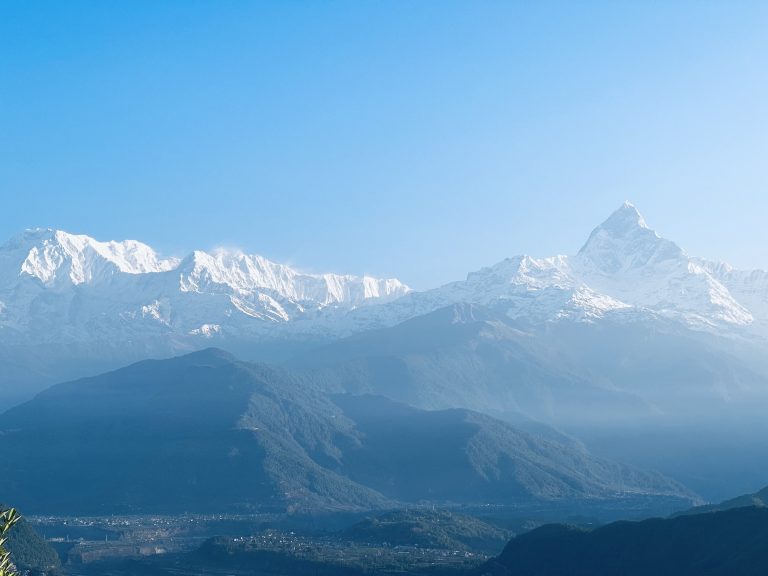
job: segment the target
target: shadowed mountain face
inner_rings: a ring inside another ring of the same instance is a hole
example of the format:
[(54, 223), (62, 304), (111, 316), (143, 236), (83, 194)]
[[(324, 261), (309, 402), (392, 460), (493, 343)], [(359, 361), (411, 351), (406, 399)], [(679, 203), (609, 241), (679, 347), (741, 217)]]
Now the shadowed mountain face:
[(735, 345), (710, 334), (681, 333), (674, 323), (664, 321), (621, 323), (606, 316), (600, 323), (548, 323), (535, 327), (523, 326), (500, 310), (469, 304), (455, 304), (388, 328), (355, 335), (297, 357), (288, 366), (305, 373), (328, 392), (373, 393), (426, 409), (467, 408), (492, 415), (539, 434), (553, 434), (542, 423), (578, 439), (596, 454), (647, 469), (656, 469), (681, 481), (711, 501), (757, 489), (768, 476), (768, 430), (764, 416), (768, 404), (765, 362), (756, 351), (745, 356), (746, 344)]
[[(768, 272), (735, 270), (726, 265), (690, 257), (678, 246), (656, 234), (633, 206), (627, 203), (596, 228), (578, 254), (548, 258), (514, 257), (469, 274), (466, 279), (423, 292), (412, 292), (399, 282), (331, 275), (313, 276), (243, 254), (193, 254), (182, 261), (161, 261), (149, 247), (136, 243), (102, 243), (49, 230), (24, 234), (0, 249), (0, 409), (29, 397), (48, 383), (96, 373), (148, 357), (166, 357), (214, 344), (251, 360), (281, 362), (292, 357), (287, 369), (313, 390), (326, 414), (300, 436), (278, 442), (276, 433), (254, 435), (247, 422), (270, 421), (271, 413), (235, 408), (216, 424), (237, 455), (287, 441), (298, 460), (308, 459), (324, 473), (346, 474), (343, 446), (356, 444), (361, 423), (330, 417), (341, 410), (323, 394), (376, 394), (426, 410), (462, 408), (481, 412), (512, 422), (514, 426), (578, 448), (578, 444), (546, 427), (574, 436), (595, 454), (671, 475), (710, 500), (754, 490), (768, 477), (768, 428), (764, 416), (768, 401), (768, 360), (765, 351), (768, 322)], [(292, 476), (274, 505), (312, 491), (294, 486)], [(140, 427), (128, 435), (142, 448), (154, 429)], [(190, 488), (215, 481), (189, 469)], [(183, 433), (202, 436), (200, 426)], [(312, 438), (317, 430), (323, 430), (321, 443)], [(174, 427), (189, 424), (170, 417)], [(118, 426), (109, 433), (129, 434)]]
[(680, 495), (685, 491), (659, 475), (642, 472), (608, 461), (595, 458), (584, 450), (547, 440), (519, 430), (506, 423), (476, 412), (458, 409), (435, 411), (421, 411), (374, 396), (336, 396), (335, 401), (352, 420), (365, 443), (344, 451), (344, 467), (350, 478), (402, 501), (432, 500), (464, 503), (473, 502), (504, 503), (530, 501), (531, 495), (541, 499), (600, 498), (609, 495), (638, 495), (647, 491)]
[(600, 324), (575, 324), (553, 325), (524, 330), (504, 313), (485, 307), (463, 303), (449, 306), (393, 327), (359, 334), (299, 356), (290, 366), (308, 371), (329, 390), (376, 393), (423, 408), (465, 407), (490, 413), (521, 413), (559, 426), (617, 424), (663, 418), (681, 421), (718, 411), (724, 402), (739, 402), (764, 389), (768, 380), (747, 363), (719, 349), (711, 336), (689, 337), (675, 332), (670, 324), (667, 331), (659, 330), (659, 324), (613, 325), (607, 320)]
[[(764, 353), (768, 331), (768, 271), (739, 271), (725, 264), (691, 257), (675, 243), (656, 235), (633, 205), (626, 203), (595, 229), (577, 255), (536, 259), (522, 254), (468, 274), (466, 279), (416, 293), (398, 281), (330, 274), (309, 275), (253, 255), (222, 251), (209, 254), (197, 251), (182, 260), (161, 260), (150, 247), (134, 241), (105, 243), (55, 230), (30, 230), (0, 246), (0, 406), (9, 406), (56, 381), (93, 374), (148, 357), (166, 357), (212, 345), (261, 361), (281, 361), (310, 346), (416, 319), (423, 337), (440, 345), (418, 352), (420, 358), (407, 361), (395, 349), (380, 354), (383, 365), (369, 359), (348, 368), (378, 374), (383, 371), (440, 375), (440, 367), (464, 384), (490, 381), (467, 397), (458, 393), (465, 386), (411, 390), (404, 380), (399, 399), (419, 401), (419, 406), (457, 406), (480, 409), (499, 400), (507, 410), (536, 410), (557, 419), (574, 400), (584, 421), (639, 408), (665, 411), (701, 400), (708, 404), (768, 393), (768, 368)], [(460, 350), (439, 332), (431, 313), (466, 303), (495, 311), (497, 317), (484, 319), (487, 325), (475, 353)], [(519, 384), (514, 395), (499, 396), (494, 380), (514, 378)], [(501, 334), (499, 321), (527, 331), (517, 338)], [(478, 372), (469, 370), (477, 360)]]
[(498, 558), (477, 573), (492, 576), (646, 576), (650, 574), (665, 576), (754, 576), (765, 574), (768, 563), (768, 508), (747, 507), (712, 513), (666, 519), (655, 519), (638, 522), (618, 522), (590, 531), (562, 525), (545, 526), (513, 539)]
[(227, 510), (365, 509), (389, 506), (394, 500), (442, 502), (507, 503), (554, 499), (609, 498), (634, 494), (690, 496), (683, 488), (657, 475), (648, 474), (592, 457), (583, 449), (534, 436), (495, 419), (465, 410), (426, 412), (372, 397), (327, 396), (310, 382), (262, 366), (243, 363), (220, 351), (209, 350), (169, 360), (143, 362), (100, 376), (54, 386), (31, 401), (3, 414), (0, 435), (0, 456), (10, 467), (0, 480), (0, 493), (31, 513), (60, 513), (167, 512)]
[(164, 361), (148, 361), (97, 377), (54, 386), (31, 401), (3, 414), (0, 454), (15, 465), (12, 473), (2, 479), (2, 492), (31, 511), (98, 513), (145, 511), (149, 510), (170, 512), (239, 509), (283, 509), (288, 505), (375, 506), (387, 502), (383, 497), (323, 468), (309, 456), (333, 458), (332, 437), (344, 429), (331, 417), (339, 411), (327, 400), (289, 385), (286, 380), (270, 370), (237, 362), (226, 354), (213, 350)]
[(308, 372), (328, 390), (380, 394), (409, 404), (428, 409), (462, 407), (493, 413), (515, 412), (542, 419), (559, 421), (575, 411), (594, 418), (614, 418), (628, 410), (650, 413), (652, 409), (638, 397), (607, 387), (596, 385), (552, 361), (530, 335), (515, 328), (508, 317), (487, 308), (466, 303), (444, 308), (393, 327), (359, 334), (300, 356), (291, 366)]

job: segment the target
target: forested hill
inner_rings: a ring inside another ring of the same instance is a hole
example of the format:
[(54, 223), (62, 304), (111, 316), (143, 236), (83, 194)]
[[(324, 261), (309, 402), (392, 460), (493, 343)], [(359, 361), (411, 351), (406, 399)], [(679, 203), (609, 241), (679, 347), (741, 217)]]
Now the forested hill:
[[(7, 549), (11, 552), (11, 558), (13, 562), (21, 572), (28, 571), (33, 574), (45, 574), (57, 572), (61, 565), (59, 558), (56, 552), (34, 529), (23, 517), (13, 526), (8, 533)], [(1, 508), (6, 509), (6, 505)]]
[(485, 565), (476, 575), (490, 576), (764, 576), (768, 566), (768, 509), (761, 507), (743, 507), (724, 511), (662, 519), (652, 519), (639, 522), (617, 522), (592, 530), (563, 525), (548, 525), (514, 538), (498, 558)]

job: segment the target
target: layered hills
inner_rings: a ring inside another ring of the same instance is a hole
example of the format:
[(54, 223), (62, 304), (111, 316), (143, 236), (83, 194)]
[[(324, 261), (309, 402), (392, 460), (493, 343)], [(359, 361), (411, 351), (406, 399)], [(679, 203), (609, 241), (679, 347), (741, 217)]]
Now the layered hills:
[(184, 258), (161, 259), (151, 247), (137, 241), (101, 242), (87, 236), (49, 229), (34, 229), (22, 233), (0, 247), (0, 360), (7, 368), (0, 377), (0, 396), (21, 397), (70, 376), (92, 374), (151, 356), (168, 356), (209, 346), (211, 340), (222, 340), (232, 345), (287, 339), (274, 333), (274, 328), (308, 317), (307, 325), (332, 310), (364, 306), (372, 301), (389, 301), (408, 292), (409, 288), (396, 279), (379, 279), (367, 276), (304, 273), (262, 257), (233, 250), (194, 251)]
[[(680, 246), (654, 232), (633, 205), (626, 203), (595, 229), (573, 255), (544, 258), (516, 256), (469, 274), (466, 279), (418, 293), (399, 281), (331, 274), (308, 274), (263, 258), (234, 251), (192, 252), (183, 258), (164, 258), (139, 241), (105, 242), (52, 230), (27, 231), (0, 248), (0, 409), (20, 403), (49, 384), (97, 374), (146, 358), (165, 358), (215, 345), (249, 361), (268, 361), (289, 390), (298, 381), (318, 396), (317, 406), (330, 415), (344, 394), (382, 396), (420, 410), (470, 410), (503, 420), (514, 428), (580, 451), (587, 445), (594, 454), (667, 473), (711, 499), (756, 489), (768, 473), (763, 417), (768, 401), (768, 361), (765, 356), (768, 285), (764, 271), (743, 271), (688, 255)], [(340, 449), (334, 439), (309, 459), (335, 473)], [(372, 489), (385, 499), (399, 496)]]
[[(259, 256), (231, 250), (194, 251), (182, 258), (162, 258), (150, 247), (137, 241), (101, 242), (86, 236), (45, 229), (26, 231), (0, 247), (0, 359), (6, 368), (0, 379), (5, 397), (23, 397), (63, 378), (93, 374), (150, 356), (163, 357), (216, 345), (252, 359), (283, 359), (309, 347), (378, 328), (387, 328), (458, 303), (482, 306), (511, 321), (516, 329), (532, 335), (542, 348), (566, 349), (609, 333), (604, 339), (633, 365), (636, 345), (656, 334), (683, 351), (702, 342), (721, 357), (728, 356), (726, 370), (741, 363), (764, 379), (768, 367), (762, 359), (768, 323), (768, 272), (736, 270), (726, 264), (689, 256), (681, 247), (655, 233), (633, 205), (626, 203), (593, 231), (583, 246), (574, 255), (543, 258), (516, 256), (469, 274), (466, 279), (422, 292), (413, 292), (399, 280), (334, 274), (308, 274)], [(749, 376), (717, 379), (724, 397), (752, 384)], [(623, 369), (622, 376), (647, 381), (648, 375)], [(595, 366), (570, 357), (587, 372)], [(615, 374), (606, 377), (614, 385)]]
[(54, 386), (32, 400), (4, 413), (0, 419), (0, 453), (8, 469), (0, 480), (0, 490), (8, 500), (32, 513), (89, 514), (160, 512), (359, 510), (391, 507), (398, 502), (502, 504), (657, 496), (692, 502), (692, 494), (667, 478), (594, 457), (582, 448), (526, 432), (498, 419), (468, 410), (423, 411), (376, 396), (328, 395), (312, 383), (277, 369), (242, 362), (214, 349), (167, 360), (141, 362), (117, 371)]

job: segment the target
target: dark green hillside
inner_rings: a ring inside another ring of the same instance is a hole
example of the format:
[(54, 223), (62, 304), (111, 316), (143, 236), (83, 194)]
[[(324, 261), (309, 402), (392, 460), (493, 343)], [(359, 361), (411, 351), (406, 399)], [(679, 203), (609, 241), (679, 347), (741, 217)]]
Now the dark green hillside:
[(61, 566), (59, 558), (56, 552), (30, 525), (23, 517), (11, 529), (8, 533), (7, 549), (11, 552), (11, 559), (20, 571), (28, 571), (33, 574), (50, 574), (57, 573)]
[(357, 541), (378, 545), (387, 544), (393, 546), (416, 546), (424, 548), (459, 550), (471, 550), (496, 553), (502, 548), (510, 536), (510, 533), (473, 517), (446, 511), (417, 510), (398, 510), (363, 520), (343, 532), (340, 536)]
[(768, 508), (746, 507), (720, 512), (638, 522), (616, 522), (591, 531), (562, 525), (548, 525), (519, 536), (511, 541), (500, 556), (476, 574), (493, 576), (764, 576), (768, 570)]
[(58, 513), (167, 512), (237, 510), (284, 510), (291, 507), (371, 508), (386, 504), (386, 499), (317, 463), (338, 458), (332, 439), (343, 432), (345, 424), (331, 416), (340, 411), (333, 404), (268, 369), (238, 362), (222, 352), (212, 350), (164, 361), (145, 361), (105, 375), (54, 386), (29, 402), (5, 413), (1, 419), (0, 454), (13, 468), (0, 481), (3, 492), (29, 512)]
[(580, 446), (544, 439), (492, 418), (465, 410), (423, 411), (376, 397), (327, 396), (311, 382), (280, 370), (241, 362), (215, 349), (167, 360), (142, 362), (114, 372), (54, 386), (27, 403), (4, 413), (0, 419), (0, 457), (9, 464), (8, 474), (0, 478), (0, 491), (29, 513), (62, 514), (162, 513), (240, 511), (362, 510), (392, 508), (394, 501), (413, 502), (516, 503), (558, 499), (570, 500), (623, 498), (629, 495), (692, 497), (687, 491), (667, 479), (593, 457)]
[(532, 435), (486, 415), (466, 410), (423, 411), (379, 397), (339, 395), (333, 399), (354, 423), (364, 442), (344, 450), (344, 469), (350, 478), (401, 501), (433, 501), (471, 503), (518, 503), (532, 500), (598, 498), (645, 494), (664, 494), (686, 498), (694, 498), (684, 488), (657, 474), (643, 472), (592, 456), (587, 452)]

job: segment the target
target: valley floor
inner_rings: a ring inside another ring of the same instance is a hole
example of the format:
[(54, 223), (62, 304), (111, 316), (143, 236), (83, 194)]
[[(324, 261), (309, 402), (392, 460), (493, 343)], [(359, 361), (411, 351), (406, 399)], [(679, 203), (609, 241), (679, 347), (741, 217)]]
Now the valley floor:
[(563, 521), (584, 526), (596, 526), (620, 518), (639, 518), (666, 514), (675, 509), (675, 501), (663, 502), (638, 498), (622, 501), (545, 504), (523, 507), (488, 506), (441, 509), (418, 507), (381, 513), (333, 514), (309, 516), (274, 514), (240, 515), (234, 514), (77, 517), (31, 517), (30, 523), (58, 551), (66, 576), (210, 575), (319, 576), (353, 576), (373, 574), (452, 574), (470, 571), (501, 551), (509, 538), (545, 523)]

